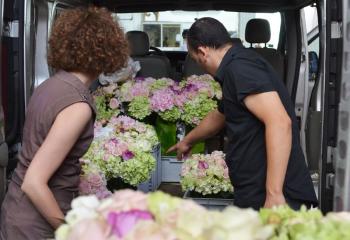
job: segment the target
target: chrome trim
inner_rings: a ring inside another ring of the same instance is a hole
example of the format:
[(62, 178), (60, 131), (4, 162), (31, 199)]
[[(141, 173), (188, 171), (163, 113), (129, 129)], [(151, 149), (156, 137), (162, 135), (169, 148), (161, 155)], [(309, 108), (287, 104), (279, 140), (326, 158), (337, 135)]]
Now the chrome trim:
[(300, 65), (298, 84), (296, 99), (295, 103), (297, 115), (301, 117), (301, 125), (300, 138), (301, 146), (303, 150), (306, 162), (307, 162), (306, 145), (306, 134), (305, 132), (307, 120), (307, 116), (309, 104), (309, 66), (308, 47), (308, 43), (306, 26), (305, 13), (303, 10), (300, 10), (300, 21), (301, 35), (302, 47), (301, 49), (302, 53), (301, 55), (303, 58)]
[(321, 136), (320, 142), (319, 167), (320, 178), (319, 187), (319, 202), (321, 206), (323, 200), (321, 190), (326, 187), (324, 182), (322, 180), (323, 164), (322, 165), (323, 153), (324, 137), (324, 120), (325, 102), (325, 98), (326, 78), (325, 74), (326, 64), (326, 57), (327, 59), (326, 52), (327, 51), (326, 40), (327, 35), (326, 28), (326, 8), (327, 0), (320, 0), (321, 18), (322, 16), (321, 28), (320, 39), (323, 39), (320, 42), (320, 52), (322, 52), (322, 61), (320, 61), (320, 83), (317, 92), (317, 105), (316, 110), (322, 112), (321, 119), (321, 127), (320, 132), (321, 130), (320, 138)]

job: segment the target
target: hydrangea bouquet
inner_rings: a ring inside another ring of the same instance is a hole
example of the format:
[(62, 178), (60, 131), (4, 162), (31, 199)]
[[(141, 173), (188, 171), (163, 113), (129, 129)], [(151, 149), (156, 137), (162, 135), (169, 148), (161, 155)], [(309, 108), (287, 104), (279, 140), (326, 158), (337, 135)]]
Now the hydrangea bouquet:
[(346, 212), (336, 213), (330, 213), (324, 217), (321, 211), (317, 209), (312, 209), (308, 210), (303, 206), (299, 211), (295, 211), (286, 206), (282, 206), (271, 209), (263, 209), (259, 212), (264, 224), (271, 224), (274, 228), (274, 234), (271, 238), (271, 240), (282, 240), (286, 239), (291, 240), (301, 240), (305, 239), (316, 240), (326, 240), (330, 239), (335, 240), (350, 239), (350, 213)]
[(217, 101), (222, 98), (222, 92), (220, 86), (210, 75), (207, 74), (199, 76), (194, 75), (190, 77), (185, 81), (181, 83), (183, 87), (183, 93), (186, 99), (181, 116), (181, 119), (187, 124), (191, 126), (195, 126), (211, 111), (217, 108)]
[(117, 177), (121, 177), (126, 183), (135, 186), (149, 179), (152, 172), (155, 168), (156, 159), (148, 152), (144, 152), (140, 150), (130, 148), (127, 143), (115, 137), (104, 140), (94, 141), (84, 158), (88, 159), (99, 167), (105, 175), (108, 180)]
[(228, 170), (225, 160), (224, 161), (225, 155), (219, 151), (215, 151), (211, 154), (204, 155), (202, 154), (195, 154), (193, 155), (183, 163), (181, 175), (181, 186), (184, 191), (194, 191), (199, 193), (203, 195), (213, 194), (217, 194), (221, 192), (233, 192), (233, 187), (230, 181), (229, 177)]
[[(165, 118), (173, 120), (171, 117), (173, 111), (175, 110), (172, 98), (166, 90), (171, 86), (175, 84), (173, 80), (166, 78), (162, 78), (157, 80), (153, 78), (138, 78), (133, 81), (129, 81), (121, 86), (119, 94), (121, 97), (122, 102), (127, 103), (128, 107), (128, 114), (133, 117), (139, 120), (142, 120), (149, 116), (154, 112), (164, 113)], [(179, 111), (175, 112), (177, 115), (175, 120), (180, 119)]]
[(184, 200), (170, 196), (161, 192), (157, 192), (146, 195), (140, 192), (136, 192), (129, 190), (123, 190), (115, 193), (110, 198), (100, 201), (95, 196), (81, 197), (74, 200), (72, 204), (72, 209), (67, 215), (65, 219), (65, 223), (57, 229), (55, 236), (57, 240), (66, 240), (70, 239), (79, 240), (136, 240), (140, 239), (149, 240), (203, 240), (226, 239), (253, 240), (267, 240), (272, 233), (272, 227), (263, 225), (259, 217), (258, 213), (253, 210), (249, 209), (242, 210), (231, 206), (222, 212), (213, 211), (209, 211), (189, 200)]
[(125, 116), (111, 118), (109, 124), (104, 127), (97, 123), (95, 125), (95, 133), (96, 137), (92, 143), (88, 151), (83, 158), (86, 164), (88, 165), (92, 164), (98, 168), (108, 180), (117, 177), (121, 177), (125, 183), (135, 186), (149, 179), (151, 174), (155, 168), (156, 161), (151, 153), (153, 149), (158, 143), (158, 139), (155, 131), (152, 126), (144, 124)]
[(118, 94), (119, 94), (120, 98), (123, 103), (127, 103), (128, 107), (127, 111), (129, 115), (139, 120), (142, 120), (151, 114), (151, 110), (150, 106), (149, 97), (151, 90), (150, 85), (156, 80), (152, 78), (148, 78), (146, 79), (138, 79), (124, 83), (121, 87)]
[(128, 114), (133, 117), (139, 120), (143, 120), (153, 112), (158, 114), (164, 120), (170, 122), (176, 122), (180, 120), (184, 121), (187, 125), (195, 126), (211, 111), (217, 107), (217, 102), (222, 96), (221, 87), (210, 75), (206, 75), (196, 76), (194, 75), (183, 81), (178, 83), (168, 78), (162, 78), (157, 80), (152, 78), (139, 78), (128, 82), (122, 85), (119, 91), (121, 97), (121, 101), (128, 104)]
[(182, 112), (182, 108), (186, 100), (183, 95), (179, 85), (174, 83), (173, 85), (165, 87), (165, 88), (154, 91), (151, 97), (151, 105), (152, 111), (156, 112), (163, 120), (170, 122), (175, 122), (180, 120)]

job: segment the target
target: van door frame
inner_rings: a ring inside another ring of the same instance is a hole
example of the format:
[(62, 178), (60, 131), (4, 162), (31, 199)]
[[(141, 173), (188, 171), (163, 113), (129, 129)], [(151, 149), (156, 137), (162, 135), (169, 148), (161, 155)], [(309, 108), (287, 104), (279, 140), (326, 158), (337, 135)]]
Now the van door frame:
[(320, 0), (321, 26), (321, 31), (320, 38), (321, 42), (320, 53), (321, 57), (320, 76), (321, 83), (320, 85), (322, 116), (321, 143), (319, 167), (320, 178), (319, 187), (319, 201), (321, 210), (325, 213), (333, 210), (334, 196), (334, 183), (335, 179), (334, 162), (334, 154), (337, 147), (336, 137), (337, 138), (338, 113), (340, 89), (342, 53), (341, 34), (341, 18), (340, 9), (342, 4), (341, 0)]
[[(0, 205), (1, 205), (5, 195), (7, 186), (7, 182), (6, 171), (8, 163), (8, 148), (7, 144), (5, 140), (5, 128), (4, 130), (5, 124), (4, 113), (2, 103), (2, 84), (0, 84)], [(3, 24), (4, 0), (0, 0), (0, 56), (2, 56), (2, 50)], [(0, 77), (1, 75), (2, 76), (2, 57), (0, 57)], [(2, 81), (2, 77), (1, 78), (1, 82)]]

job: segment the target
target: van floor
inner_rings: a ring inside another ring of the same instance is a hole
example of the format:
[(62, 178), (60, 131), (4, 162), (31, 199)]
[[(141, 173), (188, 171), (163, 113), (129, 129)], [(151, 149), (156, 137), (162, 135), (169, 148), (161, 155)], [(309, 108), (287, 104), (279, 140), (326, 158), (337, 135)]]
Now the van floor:
[(184, 196), (184, 192), (182, 190), (180, 183), (171, 183), (163, 182), (159, 187), (158, 191), (159, 190), (169, 194), (173, 196), (182, 198)]

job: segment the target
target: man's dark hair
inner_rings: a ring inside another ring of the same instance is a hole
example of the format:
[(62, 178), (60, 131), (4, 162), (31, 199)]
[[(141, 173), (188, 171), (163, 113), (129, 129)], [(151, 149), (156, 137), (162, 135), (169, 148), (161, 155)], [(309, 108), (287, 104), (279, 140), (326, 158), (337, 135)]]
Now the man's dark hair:
[(187, 34), (187, 38), (188, 46), (192, 49), (196, 51), (199, 46), (204, 46), (213, 48), (217, 49), (222, 47), (227, 44), (231, 44), (231, 39), (228, 32), (222, 23), (217, 20), (213, 18), (208, 17), (204, 17), (199, 19), (195, 21), (189, 30)]
[(189, 30), (188, 29), (184, 29), (182, 33), (183, 40), (184, 39), (188, 38), (187, 37), (188, 32)]

